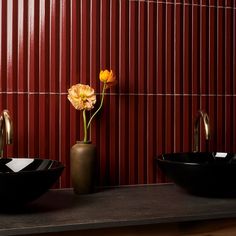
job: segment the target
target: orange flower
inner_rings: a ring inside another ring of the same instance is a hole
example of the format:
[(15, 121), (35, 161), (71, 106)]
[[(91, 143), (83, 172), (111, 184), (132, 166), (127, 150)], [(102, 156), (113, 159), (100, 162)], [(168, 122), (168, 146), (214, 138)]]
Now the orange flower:
[(106, 88), (110, 87), (116, 84), (117, 82), (114, 75), (113, 76), (113, 71), (111, 70), (112, 71), (104, 70), (105, 71), (101, 70), (99, 75), (99, 79), (104, 83), (106, 84)]
[(84, 142), (87, 142), (88, 138), (88, 134), (87, 130), (88, 130), (91, 124), (91, 122), (95, 116), (100, 110), (102, 108), (105, 94), (105, 90), (109, 87), (115, 84), (116, 84), (115, 76), (113, 74), (112, 69), (111, 71), (105, 70), (101, 70), (99, 76), (100, 79), (103, 83), (103, 87), (101, 95), (101, 99), (100, 104), (96, 111), (92, 114), (87, 124), (87, 120), (86, 115), (86, 111), (89, 110), (93, 109), (96, 102), (96, 96), (94, 93), (94, 89), (87, 85), (79, 84), (74, 85), (69, 89), (68, 90), (68, 99), (75, 108), (75, 109), (84, 111), (83, 112), (83, 116), (84, 136)]
[(90, 110), (94, 108), (94, 104), (96, 103), (96, 96), (94, 93), (94, 88), (93, 90), (90, 86), (82, 84), (75, 84), (77, 85), (73, 85), (69, 90), (68, 88), (68, 99), (75, 108), (75, 109), (80, 110)]

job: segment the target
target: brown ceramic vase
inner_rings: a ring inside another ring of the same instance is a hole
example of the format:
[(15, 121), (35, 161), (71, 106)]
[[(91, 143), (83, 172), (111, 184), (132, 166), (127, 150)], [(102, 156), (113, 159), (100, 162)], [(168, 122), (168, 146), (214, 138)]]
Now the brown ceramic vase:
[(70, 164), (71, 174), (72, 186), (76, 194), (88, 194), (94, 192), (95, 178), (95, 167), (96, 151), (96, 147), (89, 141), (90, 142), (77, 141), (75, 145), (72, 146), (70, 153)]

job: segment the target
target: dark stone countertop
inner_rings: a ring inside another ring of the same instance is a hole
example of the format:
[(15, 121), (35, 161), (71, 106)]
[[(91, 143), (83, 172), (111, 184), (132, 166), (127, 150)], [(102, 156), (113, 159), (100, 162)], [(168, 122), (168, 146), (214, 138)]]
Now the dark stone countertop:
[(141, 225), (167, 223), (175, 223), (199, 220), (232, 218), (236, 217), (236, 199), (232, 198), (228, 199), (222, 199), (198, 197), (187, 194), (173, 184), (165, 184), (161, 185), (151, 185), (109, 188), (90, 195), (75, 195), (71, 189), (51, 190), (43, 196), (23, 209), (12, 212), (0, 213), (0, 235), (14, 235), (40, 233), (57, 232), (75, 230), (104, 228)]

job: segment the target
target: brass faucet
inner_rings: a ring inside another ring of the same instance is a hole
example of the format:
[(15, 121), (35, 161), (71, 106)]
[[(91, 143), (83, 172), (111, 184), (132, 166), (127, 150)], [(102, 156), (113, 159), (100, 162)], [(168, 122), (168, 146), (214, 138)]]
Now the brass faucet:
[(203, 120), (205, 132), (205, 136), (206, 140), (209, 140), (210, 134), (210, 132), (209, 117), (207, 113), (201, 110), (199, 110), (197, 116), (195, 120), (194, 127), (194, 144), (193, 151), (195, 152), (199, 152), (199, 129), (201, 117)]
[[(1, 115), (0, 118), (0, 157), (3, 157), (3, 152), (4, 144), (12, 144), (13, 140), (13, 125), (10, 117), (9, 112), (8, 110), (3, 110)], [(4, 136), (5, 134), (5, 138)]]

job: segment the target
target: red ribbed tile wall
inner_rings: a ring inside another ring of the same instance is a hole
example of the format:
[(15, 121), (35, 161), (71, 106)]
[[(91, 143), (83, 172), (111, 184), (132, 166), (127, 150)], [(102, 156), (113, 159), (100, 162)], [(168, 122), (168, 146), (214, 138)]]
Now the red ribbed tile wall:
[(102, 111), (92, 124), (91, 138), (98, 148), (97, 185), (115, 185), (142, 184), (167, 181), (161, 172), (156, 168), (154, 158), (161, 153), (191, 151), (192, 143), (193, 123), (197, 110), (204, 109), (209, 113), (212, 133), (210, 143), (206, 145), (205, 140), (201, 139), (201, 150), (212, 150), (236, 152), (235, 126), (236, 112), (236, 64), (235, 60), (236, 50), (236, 6), (235, 1), (190, 0), (79, 0), (0, 0), (0, 109), (9, 109), (13, 119), (15, 131), (14, 145), (6, 147), (5, 156), (36, 157), (56, 159), (62, 161), (66, 167), (58, 187), (70, 187), (69, 148), (83, 136), (81, 113), (73, 108), (67, 99), (67, 88), (76, 83), (90, 84), (100, 94), (101, 86), (98, 76), (100, 69), (113, 69), (119, 82), (117, 86), (108, 91)]

